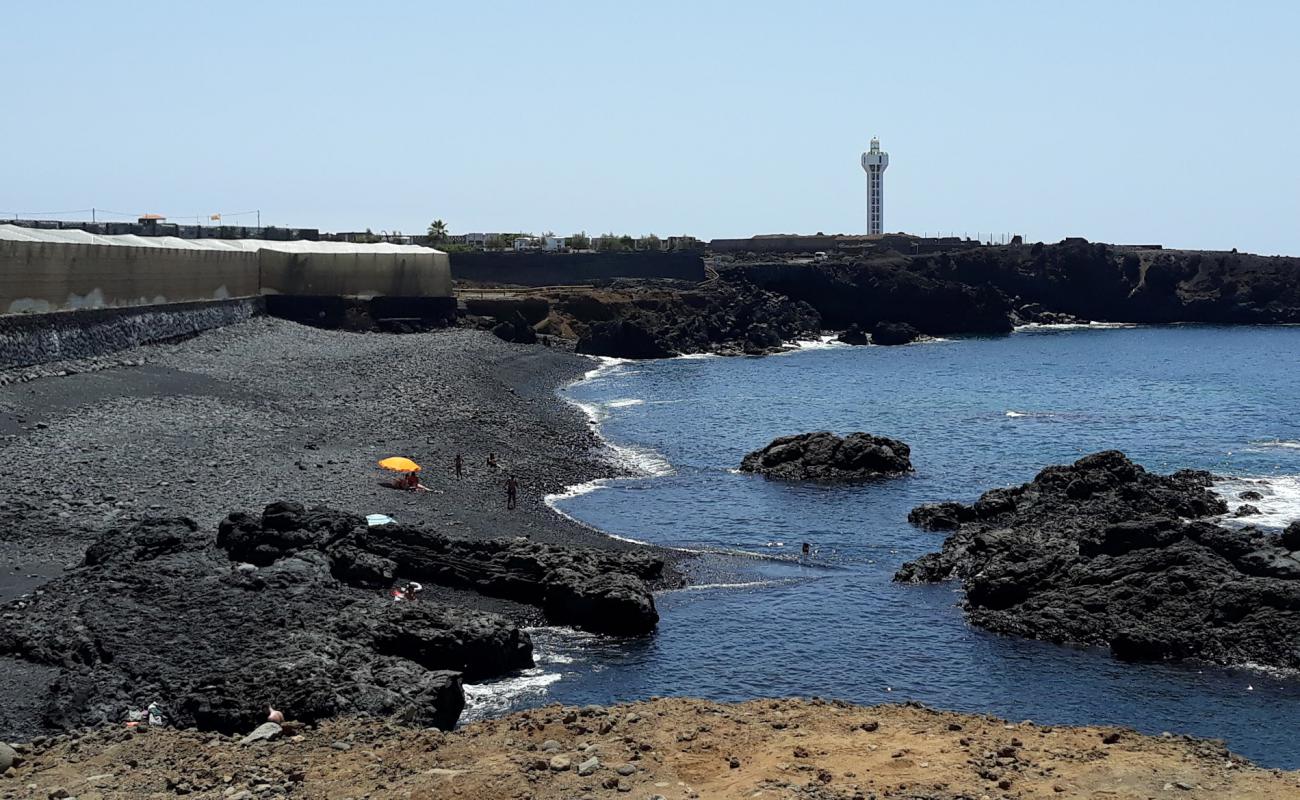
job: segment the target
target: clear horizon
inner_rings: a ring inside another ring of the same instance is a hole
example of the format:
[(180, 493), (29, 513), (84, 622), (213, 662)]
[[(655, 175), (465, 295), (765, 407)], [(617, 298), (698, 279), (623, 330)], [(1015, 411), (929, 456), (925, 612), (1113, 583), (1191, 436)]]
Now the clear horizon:
[[(10, 34), (0, 56), (10, 108), (20, 111), (0, 135), (0, 215), (108, 209), (124, 214), (164, 213), (175, 221), (260, 209), (263, 224), (418, 233), (439, 217), (456, 233), (487, 231), (689, 234), (705, 239), (776, 233), (862, 233), (866, 227), (866, 179), (857, 159), (876, 135), (892, 160), (885, 176), (885, 231), (976, 236), (1022, 234), (1031, 242), (1079, 235), (1095, 241), (1300, 255), (1300, 104), (1295, 103), (1300, 6), (1262, 0), (1227, 9), (1207, 3), (918, 3), (891, 9), (828, 1), (797, 7), (758, 1), (740, 13), (720, 2), (667, 2), (641, 6), (570, 2), (544, 8), (509, 2), (463, 5), (377, 2), (360, 7), (331, 0), (302, 9), (237, 0), (212, 7), (179, 6), (141, 13), (128, 6), (57, 1), (5, 9)], [(252, 214), (222, 221), (251, 226)]]

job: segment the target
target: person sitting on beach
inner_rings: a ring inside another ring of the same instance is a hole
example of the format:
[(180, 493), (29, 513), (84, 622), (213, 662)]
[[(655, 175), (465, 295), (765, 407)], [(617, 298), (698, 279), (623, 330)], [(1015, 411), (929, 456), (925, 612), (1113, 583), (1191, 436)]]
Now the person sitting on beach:
[(411, 491), (430, 491), (427, 487), (422, 484), (419, 479), (418, 474), (413, 472), (397, 476), (388, 485), (395, 489)]

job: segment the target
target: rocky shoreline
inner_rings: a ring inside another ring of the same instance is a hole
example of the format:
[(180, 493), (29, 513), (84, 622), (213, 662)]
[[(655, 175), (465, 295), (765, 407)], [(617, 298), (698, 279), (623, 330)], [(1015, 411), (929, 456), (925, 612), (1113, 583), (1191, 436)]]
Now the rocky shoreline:
[(1300, 798), (1300, 773), (1261, 769), (1230, 753), (1220, 742), (1168, 735), (1148, 737), (1121, 728), (1047, 726), (903, 705), (867, 707), (816, 699), (757, 700), (733, 705), (678, 698), (614, 706), (545, 707), (469, 725), (450, 733), (411, 729), (380, 718), (342, 718), (310, 726), (291, 720), (261, 728), (255, 737), (166, 729), (107, 727), (21, 746), (0, 781), (0, 798), (104, 800), (179, 795), (247, 800), (275, 796), (322, 798), (530, 798), (625, 797), (655, 800), (782, 798), (817, 800), (1016, 798), (1021, 797), (1110, 797), (1136, 800), (1154, 797)]
[(1252, 528), (1226, 529), (1213, 521), (1228, 511), (1227, 503), (1211, 491), (1213, 475), (1188, 469), (1165, 476), (1150, 473), (1115, 450), (1086, 456), (1070, 465), (1048, 467), (1021, 487), (991, 489), (971, 505), (949, 502), (918, 507), (908, 517), (916, 526), (948, 533), (941, 550), (902, 566), (894, 580), (905, 582), (963, 581), (966, 613), (973, 624), (998, 632), (1058, 642), (1105, 646), (1121, 660), (1197, 659), (1227, 665), (1251, 664), (1300, 670), (1295, 644), (1300, 638), (1300, 548), (1300, 521), (1280, 535)]
[[(261, 317), (176, 344), (144, 347), (121, 354), (126, 366), (28, 381), (0, 393), (0, 481), (10, 489), (0, 504), (0, 598), (5, 625), (0, 663), (13, 689), (0, 700), (0, 737), (22, 739), (120, 716), (155, 699), (200, 728), (232, 729), (264, 714), (269, 690), (296, 701), (303, 719), (361, 710), (409, 713), (418, 724), (450, 725), (459, 711), (459, 683), (532, 664), (524, 626), (549, 622), (631, 634), (648, 631), (656, 617), (647, 587), (673, 585), (679, 580), (656, 551), (603, 535), (551, 511), (543, 498), (574, 484), (619, 474), (589, 422), (555, 391), (591, 369), (591, 360), (557, 349), (516, 347), (479, 331), (451, 330), (400, 336), (327, 331)], [(387, 488), (374, 461), (394, 453), (416, 458), (429, 493)], [(425, 584), (418, 603), (393, 604), (388, 587), (411, 579)], [(260, 508), (288, 496), (299, 502), (228, 520), (219, 537), (215, 524), (230, 512)], [(381, 513), (398, 521), (381, 535), (352, 515)], [(513, 473), (520, 484), (519, 508), (507, 509), (504, 482)], [(453, 474), (455, 454), (464, 454), (464, 477)], [(328, 697), (314, 693), (333, 685), (346, 688)], [(301, 507), (346, 510), (313, 515)], [(626, 578), (609, 566), (628, 563)]]

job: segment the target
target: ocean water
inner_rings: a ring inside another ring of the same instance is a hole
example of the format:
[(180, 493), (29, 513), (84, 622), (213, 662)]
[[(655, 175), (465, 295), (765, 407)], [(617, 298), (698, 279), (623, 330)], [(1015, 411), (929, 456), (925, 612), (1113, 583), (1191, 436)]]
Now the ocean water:
[[(791, 695), (837, 698), (867, 703), (917, 700), (934, 706), (1053, 724), (1121, 724), (1154, 734), (1166, 731), (1225, 739), (1234, 750), (1268, 766), (1300, 768), (1300, 677), (1253, 668), (1120, 663), (1101, 649), (1070, 647), (989, 634), (964, 622), (957, 585), (915, 586), (890, 582), (899, 564), (939, 547), (943, 537), (908, 525), (907, 511), (924, 501), (973, 500), (985, 489), (1028, 481), (1040, 468), (1108, 448), (1121, 449), (1152, 471), (1203, 467), (1227, 478), (1221, 490), (1231, 498), (1249, 486), (1265, 493), (1263, 522), (1278, 526), (1300, 516), (1300, 328), (1175, 327), (1032, 329), (1001, 337), (961, 338), (892, 348), (819, 345), (768, 358), (686, 358), (655, 362), (607, 364), (565, 394), (588, 410), (620, 458), (643, 469), (646, 477), (587, 485), (553, 501), (560, 511), (617, 536), (676, 547), (739, 555), (705, 557), (694, 587), (657, 596), (662, 624), (654, 636), (627, 642), (549, 628), (534, 631), (540, 666), (509, 685), (478, 687), (473, 715), (544, 702), (606, 703), (668, 694), (728, 700)], [(821, 429), (870, 432), (901, 438), (912, 446), (914, 477), (847, 487), (785, 485), (734, 472), (743, 455), (780, 435)], [(798, 563), (801, 542), (813, 546), (811, 564)]]

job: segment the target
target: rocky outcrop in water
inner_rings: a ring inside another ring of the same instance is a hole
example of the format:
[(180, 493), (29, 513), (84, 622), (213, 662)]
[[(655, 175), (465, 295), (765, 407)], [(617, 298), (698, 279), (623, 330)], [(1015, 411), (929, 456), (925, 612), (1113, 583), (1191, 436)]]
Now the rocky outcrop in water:
[[(104, 534), (88, 548), (82, 565), (45, 585), (36, 595), (0, 606), (0, 656), (49, 669), (50, 685), (41, 701), (44, 728), (61, 729), (123, 720), (127, 711), (160, 701), (174, 724), (228, 732), (250, 729), (265, 718), (270, 704), (305, 722), (355, 712), (395, 716), (414, 725), (451, 728), (463, 708), (462, 679), (481, 680), (533, 665), (531, 640), (519, 625), (497, 614), (436, 602), (436, 586), (415, 594), (391, 595), (390, 590), (411, 580), (456, 587), (536, 605), (553, 622), (628, 635), (651, 630), (658, 618), (644, 580), (658, 575), (663, 563), (651, 557), (511, 541), (459, 541), (409, 526), (368, 527), (362, 518), (280, 501), (259, 515), (231, 514), (214, 537), (186, 518), (156, 518)], [(11, 727), (9, 700), (0, 695), (0, 721)]]
[(842, 437), (830, 432), (815, 432), (781, 437), (759, 450), (746, 454), (740, 466), (740, 471), (761, 474), (770, 479), (797, 481), (840, 482), (857, 481), (902, 475), (912, 471), (909, 446), (898, 440), (858, 432)]
[(907, 344), (917, 340), (921, 334), (915, 327), (906, 323), (880, 322), (872, 327), (871, 336), (872, 344), (887, 346), (891, 346)]
[(1300, 576), (1300, 529), (1291, 539), (1251, 528), (1227, 529), (1209, 519), (1227, 512), (1227, 504), (1211, 491), (1209, 473), (1186, 470), (1166, 476), (1151, 474), (1114, 450), (1083, 457), (1072, 465), (1047, 467), (1027, 485), (988, 491), (974, 504), (945, 503), (914, 508), (908, 520), (927, 529), (951, 531), (942, 549), (903, 566), (896, 581), (964, 580), (967, 615), (974, 624), (999, 632), (1055, 641), (1107, 646), (1119, 658), (1149, 660), (1196, 658), (1226, 664), (1253, 663), (1300, 669)]

